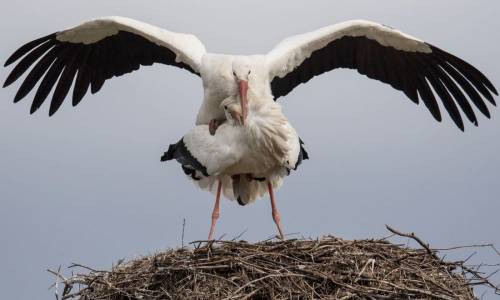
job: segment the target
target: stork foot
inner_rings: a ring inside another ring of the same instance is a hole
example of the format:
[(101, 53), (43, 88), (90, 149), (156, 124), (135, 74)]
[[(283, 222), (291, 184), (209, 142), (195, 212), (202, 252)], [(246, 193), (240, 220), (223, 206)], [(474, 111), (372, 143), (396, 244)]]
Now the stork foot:
[(210, 230), (208, 238), (209, 241), (213, 239), (213, 237), (215, 230), (215, 226), (220, 214), (219, 211), (220, 196), (221, 194), (222, 183), (220, 180), (218, 183), (216, 198), (212, 214)]
[(280, 220), (281, 222), (280, 214), (276, 211), (272, 213), (273, 219), (277, 227), (279, 234), (280, 239), (283, 240), (284, 240), (284, 236)]
[(215, 135), (217, 128), (225, 122), (225, 120), (221, 120), (213, 119), (209, 122), (209, 131), (211, 135)]
[(283, 231), (281, 225), (281, 220), (280, 215), (277, 209), (274, 196), (272, 185), (269, 181), (268, 184), (268, 190), (270, 197), (272, 212), (272, 216), (278, 230), (280, 239), (284, 241), (284, 236)]

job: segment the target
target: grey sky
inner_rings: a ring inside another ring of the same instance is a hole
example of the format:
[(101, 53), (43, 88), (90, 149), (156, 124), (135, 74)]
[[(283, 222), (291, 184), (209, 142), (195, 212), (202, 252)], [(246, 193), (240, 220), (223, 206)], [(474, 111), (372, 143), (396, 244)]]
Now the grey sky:
[[(19, 83), (0, 92), (0, 285), (4, 299), (53, 299), (47, 288), (54, 280), (45, 270), (78, 262), (106, 269), (119, 258), (128, 258), (179, 245), (183, 218), (187, 219), (186, 240), (206, 239), (213, 200), (212, 195), (198, 190), (185, 178), (177, 164), (160, 164), (160, 155), (193, 126), (195, 113), (202, 98), (201, 82), (197, 77), (174, 68), (156, 65), (108, 82), (99, 94), (87, 96), (75, 110), (66, 102), (55, 117), (48, 119), (48, 104), (35, 115), (29, 116), (32, 94), (16, 106), (11, 103)], [(442, 124), (436, 123), (423, 105), (416, 106), (401, 93), (352, 71), (341, 70), (316, 78), (281, 100), (286, 114), (304, 140), (311, 157), (298, 172), (287, 178), (277, 197), (285, 231), (311, 237), (332, 234), (348, 239), (385, 236), (384, 224), (390, 224), (404, 231), (414, 231), (436, 247), (488, 242), (500, 243), (500, 183), (500, 112), (491, 106), (492, 120), (479, 116), (479, 129), (468, 125), (465, 133), (459, 132), (447, 116)], [(98, 16), (119, 15), (135, 18), (173, 31), (194, 33), (203, 41), (209, 51), (236, 54), (265, 53), (283, 38), (349, 19), (366, 19), (380, 22), (426, 40), (471, 62), (500, 87), (500, 61), (498, 57), (499, 1), (399, 1), (340, 1), (194, 1), (40, 0), (31, 2), (11, 1), (3, 3), (0, 24), (3, 29), (0, 56), (2, 62), (22, 43)], [(216, 235), (231, 238), (248, 229), (243, 238), (254, 241), (275, 235), (268, 199), (264, 198), (251, 206), (242, 208), (233, 202), (223, 201)], [(499, 262), (499, 258), (486, 250), (475, 256), (474, 262)], [(0, 68), (0, 79), (4, 81), (10, 69)], [(457, 253), (455, 257), (464, 258), (467, 253)]]

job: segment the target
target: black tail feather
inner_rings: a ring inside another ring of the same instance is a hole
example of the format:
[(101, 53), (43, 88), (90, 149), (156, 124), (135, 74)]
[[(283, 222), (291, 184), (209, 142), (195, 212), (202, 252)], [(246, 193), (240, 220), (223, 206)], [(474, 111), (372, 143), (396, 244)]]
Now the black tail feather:
[(304, 142), (299, 138), (300, 147), (299, 156), (296, 164), (294, 168), (294, 170), (296, 170), (300, 164), (301, 164), (303, 160), (308, 160), (309, 158), (309, 156), (303, 145), (304, 145)]
[(177, 144), (171, 144), (168, 149), (161, 158), (161, 160), (162, 162), (171, 160), (175, 158), (174, 156), (177, 148)]
[(195, 181), (201, 179), (196, 176), (196, 171), (200, 172), (204, 176), (209, 176), (206, 167), (201, 164), (190, 152), (187, 148), (182, 138), (178, 143), (170, 145), (168, 150), (164, 154), (161, 158), (161, 162), (172, 160), (174, 159), (182, 165), (185, 173), (186, 173), (186, 170), (190, 170), (188, 175), (192, 177)]

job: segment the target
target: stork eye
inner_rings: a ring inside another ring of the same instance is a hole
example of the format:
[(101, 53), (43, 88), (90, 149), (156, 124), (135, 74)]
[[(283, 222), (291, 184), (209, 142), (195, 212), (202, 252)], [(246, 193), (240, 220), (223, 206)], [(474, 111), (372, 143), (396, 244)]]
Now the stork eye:
[(224, 109), (226, 109), (227, 111), (228, 108), (226, 104), (224, 107)]
[(251, 71), (250, 69), (248, 72), (248, 75), (250, 75)]
[(232, 75), (236, 77), (236, 74), (234, 70), (232, 73), (234, 74)]

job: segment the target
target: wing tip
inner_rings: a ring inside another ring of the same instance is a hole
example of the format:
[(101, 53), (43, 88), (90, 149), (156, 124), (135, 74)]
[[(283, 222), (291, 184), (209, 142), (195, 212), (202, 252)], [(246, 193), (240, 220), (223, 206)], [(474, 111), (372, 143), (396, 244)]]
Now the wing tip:
[(492, 84), (491, 89), (491, 91), (494, 95), (499, 96), (499, 94), (495, 86)]
[(2, 88), (4, 88), (8, 87), (11, 83), (10, 83), (6, 80), (3, 85)]
[(7, 67), (22, 57), (23, 56), (17, 57), (19, 55), (15, 55), (18, 53), (14, 53), (5, 61), (4, 66), (5, 67)]
[(4, 68), (10, 65), (22, 57), (26, 55), (26, 54), (47, 41), (56, 38), (58, 32), (55, 32), (50, 34), (36, 39), (24, 44), (13, 53), (9, 57), (4, 64)]
[(36, 105), (34, 104), (38, 102), (37, 101), (35, 98), (35, 101), (34, 99), (30, 109), (30, 115), (33, 115), (37, 110), (38, 112), (38, 110), (43, 102), (38, 105)]
[(465, 131), (465, 126), (463, 121), (461, 117), (460, 116), (458, 120), (453, 120), (457, 127), (463, 132)]
[(18, 92), (15, 96), (13, 102), (16, 103), (17, 103), (23, 99), (25, 95), (21, 95), (19, 92), (18, 90)]
[(460, 129), (461, 132), (465, 132), (465, 127), (463, 123), (464, 122), (457, 122), (454, 120), (455, 125), (459, 128), (457, 129)]
[(428, 109), (433, 117), (437, 122), (442, 123), (443, 120), (441, 112), (439, 108), (435, 109), (432, 109), (428, 107)]
[(55, 109), (51, 108), (49, 110), (49, 115), (48, 113), (49, 118), (53, 116), (57, 111), (59, 109)]
[(9, 86), (14, 82), (15, 82), (17, 78), (16, 79), (14, 75), (12, 74), (14, 73), (10, 73), (6, 79), (3, 85), (3, 88), (5, 88)]
[[(497, 104), (495, 100), (493, 95), (492, 97), (490, 94), (490, 97), (486, 97), (486, 98), (490, 104), (491, 103), (494, 107), (495, 106), (496, 108)], [(490, 92), (492, 92), (495, 96), (499, 96), (498, 92), (494, 86), (492, 86), (492, 90), (490, 87)]]

